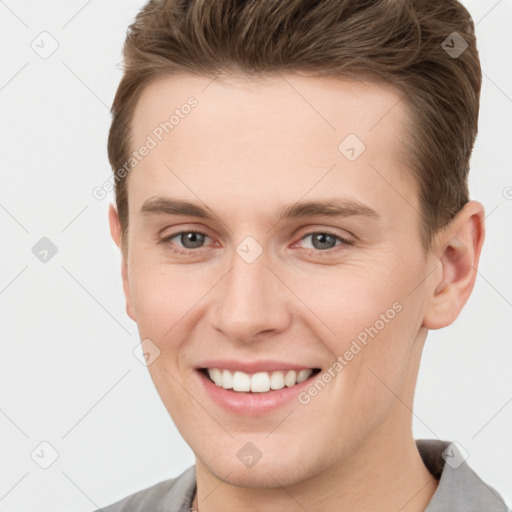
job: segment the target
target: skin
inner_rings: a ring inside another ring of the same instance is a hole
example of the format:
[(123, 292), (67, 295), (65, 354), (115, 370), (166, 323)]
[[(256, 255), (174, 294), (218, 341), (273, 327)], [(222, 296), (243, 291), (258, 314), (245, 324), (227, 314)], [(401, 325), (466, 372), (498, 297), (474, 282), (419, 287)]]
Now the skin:
[[(402, 143), (406, 134), (407, 108), (395, 88), (375, 83), (314, 78), (288, 74), (250, 80), (227, 75), (217, 79), (188, 75), (162, 78), (146, 87), (133, 117), (133, 146), (138, 148), (161, 121), (193, 95), (199, 103), (128, 175), (129, 228), (127, 253), (122, 254), (122, 275), (128, 315), (136, 322), (142, 339), (150, 338), (162, 352), (148, 368), (160, 397), (184, 439), (195, 453), (198, 503), (200, 512), (257, 511), (423, 511), (439, 484), (422, 463), (412, 433), (412, 405), (421, 355), (428, 330), (444, 327), (454, 322), (473, 290), (484, 234), (484, 210), (480, 203), (470, 200), (446, 229), (440, 230), (428, 254), (421, 247), (418, 191), (407, 165)], [(305, 406), (294, 400), (276, 411), (254, 418), (237, 415), (216, 405), (204, 391), (193, 367), (208, 358), (275, 359), (326, 369), (348, 350), (352, 341), (398, 301), (403, 309)], [(336, 218), (321, 216), (276, 222), (281, 207), (298, 201), (330, 198), (353, 199), (377, 211), (379, 219), (358, 215)], [(148, 198), (170, 195), (210, 207), (215, 214), (215, 221), (174, 215), (141, 215), (140, 208)], [(365, 142), (366, 150), (352, 163), (338, 150), (338, 145), (351, 132)], [(250, 265), (235, 250), (247, 236), (253, 236), (264, 252)], [(262, 459), (248, 469), (236, 454), (249, 441), (261, 451)], [(207, 234), (202, 245), (177, 236), (162, 244), (157, 241), (181, 230), (197, 230)], [(110, 204), (109, 219), (113, 240), (122, 248), (117, 208)], [(322, 246), (307, 234), (326, 230), (353, 243), (345, 244), (335, 237)], [(177, 256), (171, 248), (187, 248), (195, 254)]]

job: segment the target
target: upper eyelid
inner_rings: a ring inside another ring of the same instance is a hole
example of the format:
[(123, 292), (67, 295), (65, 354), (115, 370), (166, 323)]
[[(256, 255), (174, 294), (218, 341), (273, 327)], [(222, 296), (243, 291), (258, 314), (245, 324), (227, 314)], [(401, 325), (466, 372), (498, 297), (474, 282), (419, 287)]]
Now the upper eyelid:
[[(324, 233), (328, 233), (341, 238), (349, 238), (357, 241), (358, 237), (346, 229), (343, 229), (339, 227), (325, 226), (319, 225), (307, 228), (301, 227), (294, 230), (293, 238), (297, 236), (296, 234), (304, 229), (309, 229), (303, 233), (301, 237), (311, 234), (320, 232)], [(173, 226), (167, 226), (167, 228), (159, 229), (156, 235), (159, 238), (166, 238), (173, 237), (179, 234), (193, 232), (203, 234), (213, 238), (209, 233), (209, 229), (202, 226), (198, 227), (182, 228), (172, 234), (161, 235), (168, 228), (173, 228)], [(337, 233), (336, 230), (341, 230), (343, 233)]]

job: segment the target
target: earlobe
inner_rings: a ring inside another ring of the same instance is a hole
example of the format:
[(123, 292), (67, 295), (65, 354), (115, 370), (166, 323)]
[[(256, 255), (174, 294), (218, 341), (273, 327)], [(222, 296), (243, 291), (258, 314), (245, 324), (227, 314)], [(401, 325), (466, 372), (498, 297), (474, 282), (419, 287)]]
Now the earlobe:
[(109, 206), (109, 222), (111, 235), (118, 248), (121, 250), (122, 259), (121, 264), (121, 269), (123, 288), (126, 301), (126, 312), (129, 317), (136, 322), (135, 314), (131, 305), (130, 298), (128, 272), (126, 256), (123, 252), (122, 236), (122, 232), (118, 214), (116, 206), (111, 203)]
[(442, 268), (442, 277), (439, 281), (438, 273), (433, 276), (431, 290), (423, 324), (428, 329), (438, 329), (453, 323), (466, 303), (473, 289), (477, 273), (479, 259), (485, 236), (484, 219), (484, 210), (482, 205), (475, 201), (470, 201), (464, 207), (441, 233), (438, 242), (439, 249), (437, 260)]

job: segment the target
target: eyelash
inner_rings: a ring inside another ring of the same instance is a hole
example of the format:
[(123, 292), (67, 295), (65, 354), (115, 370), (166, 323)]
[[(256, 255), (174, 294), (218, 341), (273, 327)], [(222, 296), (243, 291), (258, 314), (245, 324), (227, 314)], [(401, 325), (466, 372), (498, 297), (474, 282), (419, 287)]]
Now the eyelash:
[[(343, 246), (350, 246), (354, 243), (328, 230), (318, 230), (320, 231), (315, 231), (304, 234), (300, 239), (301, 240), (309, 236), (317, 234), (323, 234), (328, 235), (342, 242), (341, 244), (330, 249), (323, 250), (307, 249), (314, 252), (318, 255), (324, 255), (322, 254), (330, 255), (334, 252), (342, 250)], [(191, 230), (184, 230), (172, 234), (161, 239), (158, 243), (167, 243), (173, 238), (185, 233), (191, 233), (209, 236), (202, 232)], [(189, 255), (200, 252), (205, 248), (191, 249), (171, 248), (171, 251), (179, 255)]]

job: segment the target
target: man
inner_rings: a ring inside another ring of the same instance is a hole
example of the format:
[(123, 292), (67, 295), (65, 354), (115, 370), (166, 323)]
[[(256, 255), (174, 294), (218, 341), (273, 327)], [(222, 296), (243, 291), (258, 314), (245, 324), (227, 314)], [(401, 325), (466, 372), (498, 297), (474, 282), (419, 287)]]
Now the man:
[(481, 73), (471, 17), (457, 1), (251, 0), (165, 1), (147, 3), (127, 32), (124, 75), (115, 98), (108, 148), (116, 187), (116, 205), (108, 210), (112, 236), (122, 253), (122, 275), (128, 315), (137, 323), (150, 374), (167, 410), (196, 457), (196, 464), (177, 477), (136, 493), (103, 510), (113, 511), (346, 511), (508, 511), (503, 499), (471, 470), (457, 444), (439, 440), (415, 440), (412, 435), (412, 407), (421, 354), (429, 329), (439, 329), (454, 322), (473, 290), (484, 237), (484, 211), (481, 203), (469, 199), (467, 180), (471, 151), (477, 132)]

